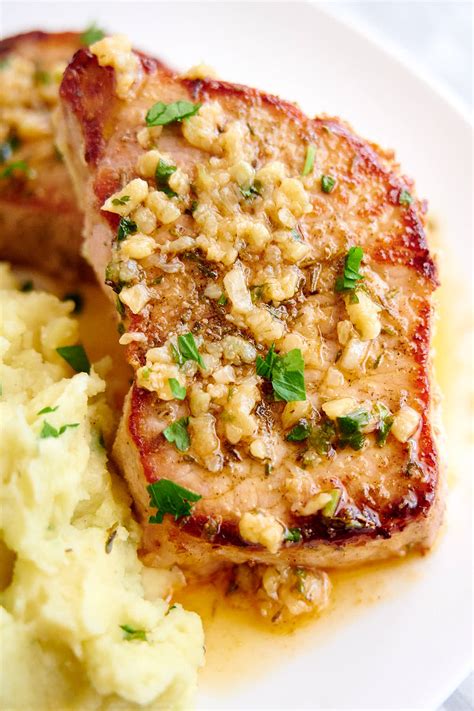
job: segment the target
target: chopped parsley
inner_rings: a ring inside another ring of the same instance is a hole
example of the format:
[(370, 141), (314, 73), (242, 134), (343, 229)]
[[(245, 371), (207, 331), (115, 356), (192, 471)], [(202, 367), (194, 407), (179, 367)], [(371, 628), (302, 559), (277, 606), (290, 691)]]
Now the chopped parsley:
[(83, 298), (80, 293), (76, 292), (67, 292), (63, 297), (63, 301), (73, 301), (74, 305), (73, 314), (80, 314), (83, 310), (84, 302)]
[(378, 402), (375, 406), (376, 413), (379, 417), (376, 428), (376, 443), (381, 447), (385, 445), (389, 434), (393, 424), (394, 419), (389, 409), (382, 403)]
[(123, 632), (123, 638), (128, 641), (137, 640), (147, 641), (147, 635), (146, 630), (136, 629), (126, 624), (122, 624), (124, 625), (120, 625), (120, 628)]
[(341, 489), (334, 489), (324, 493), (327, 493), (331, 496), (331, 500), (323, 507), (322, 511), (322, 515), (327, 518), (333, 517), (336, 512), (339, 502), (341, 498)]
[(164, 478), (149, 485), (147, 488), (150, 498), (150, 506), (157, 509), (157, 513), (149, 518), (149, 523), (162, 523), (165, 514), (169, 514), (173, 516), (175, 520), (189, 516), (192, 510), (192, 504), (203, 498), (198, 494), (180, 486), (167, 479)]
[(117, 239), (119, 242), (124, 240), (128, 235), (133, 234), (137, 232), (137, 226), (135, 222), (131, 218), (127, 217), (122, 217), (120, 220), (117, 233)]
[(224, 306), (226, 305), (228, 301), (228, 298), (223, 292), (216, 303), (220, 306)]
[(45, 420), (42, 427), (40, 434), (40, 438), (42, 439), (51, 437), (56, 438), (63, 434), (67, 429), (71, 428), (75, 428), (79, 426), (79, 423), (66, 424), (57, 429)]
[(332, 176), (328, 175), (322, 175), (321, 178), (321, 188), (323, 192), (328, 194), (332, 192), (335, 186), (336, 180)]
[(314, 162), (316, 151), (315, 146), (309, 145), (307, 149), (304, 166), (302, 172), (302, 176), (306, 176), (312, 172), (314, 167)]
[(408, 206), (413, 202), (413, 198), (409, 191), (405, 190), (407, 189), (403, 189), (400, 191), (399, 198), (399, 204), (403, 206)]
[(45, 85), (50, 84), (52, 80), (52, 76), (51, 73), (41, 69), (37, 69), (35, 73), (34, 78), (37, 83)]
[(302, 441), (308, 438), (311, 432), (311, 428), (307, 420), (302, 419), (293, 427), (287, 435), (286, 438), (289, 441), (293, 441), (297, 442)]
[(77, 372), (83, 372), (90, 373), (90, 363), (86, 353), (82, 345), (77, 345), (60, 347), (55, 350), (71, 367), (71, 368)]
[(201, 107), (200, 103), (194, 104), (184, 100), (180, 100), (169, 104), (160, 101), (154, 104), (149, 110), (146, 115), (146, 123), (148, 127), (158, 126), (162, 126), (170, 124), (174, 122), (179, 122), (196, 114)]
[(296, 543), (300, 542), (302, 538), (301, 528), (291, 528), (286, 530), (284, 534), (283, 539), (285, 541)]
[(188, 334), (180, 335), (177, 340), (179, 352), (182, 357), (183, 361), (191, 360), (197, 362), (201, 368), (205, 369), (204, 361), (199, 353), (198, 348), (192, 333), (186, 333)]
[(257, 356), (256, 368), (257, 374), (271, 381), (272, 383), (275, 399), (287, 401), (302, 401), (306, 400), (306, 393), (304, 379), (304, 361), (300, 349), (293, 349), (283, 356), (277, 355), (274, 350), (274, 343), (272, 345), (264, 360), (261, 356)]
[(359, 270), (363, 255), (363, 251), (360, 246), (356, 246), (350, 248), (345, 258), (343, 276), (337, 278), (335, 288), (337, 292), (347, 291), (355, 289), (359, 282), (364, 279), (363, 275), (359, 273)]
[(163, 435), (168, 442), (175, 444), (175, 446), (179, 451), (183, 452), (188, 450), (190, 445), (190, 440), (187, 428), (189, 421), (189, 417), (182, 417), (174, 422), (163, 430)]
[(369, 424), (370, 417), (367, 411), (363, 408), (358, 408), (352, 412), (337, 418), (337, 422), (339, 431), (340, 439), (339, 441), (342, 446), (348, 445), (355, 450), (360, 450), (365, 442), (365, 437), (361, 430)]
[(174, 197), (178, 194), (169, 187), (169, 179), (174, 172), (176, 172), (177, 168), (176, 166), (168, 164), (160, 158), (156, 167), (155, 174), (155, 179), (156, 185), (159, 190), (163, 192), (169, 197)]
[(174, 397), (179, 400), (184, 400), (186, 396), (186, 388), (180, 384), (178, 380), (174, 378), (169, 378), (168, 381), (170, 389)]
[(44, 408), (37, 413), (38, 416), (44, 414), (52, 413), (56, 411), (57, 410), (59, 406), (53, 407), (48, 406)]
[(259, 180), (255, 180), (253, 184), (246, 188), (243, 188), (241, 185), (239, 188), (242, 195), (245, 199), (252, 200), (261, 195), (262, 184)]
[(31, 176), (31, 170), (25, 160), (20, 160), (11, 163), (4, 168), (0, 173), (0, 178), (7, 178), (12, 176), (15, 171), (20, 171), (24, 173), (28, 176)]
[(88, 46), (106, 37), (104, 31), (99, 28), (93, 22), (80, 36), (80, 40), (83, 45)]
[(185, 360), (176, 346), (172, 343), (171, 342), (170, 346), (173, 359), (180, 367), (184, 364)]
[(336, 433), (335, 428), (332, 422), (328, 420), (326, 420), (319, 424), (313, 427), (308, 440), (311, 447), (321, 456), (330, 456), (334, 451), (333, 445)]
[(130, 200), (130, 196), (128, 195), (124, 195), (121, 197), (112, 199), (112, 204), (116, 206), (126, 205), (126, 203)]

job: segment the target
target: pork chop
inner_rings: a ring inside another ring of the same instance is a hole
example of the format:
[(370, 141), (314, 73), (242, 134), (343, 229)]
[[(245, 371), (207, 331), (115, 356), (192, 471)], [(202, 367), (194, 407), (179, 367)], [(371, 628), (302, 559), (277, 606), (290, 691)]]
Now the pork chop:
[(19, 264), (26, 265), (69, 280), (90, 275), (90, 269), (80, 255), (82, 216), (77, 206), (71, 182), (59, 151), (55, 148), (51, 115), (57, 104), (59, 83), (64, 69), (74, 53), (82, 44), (80, 34), (69, 32), (53, 34), (36, 31), (0, 40), (0, 258)]
[(412, 181), (400, 174), (393, 155), (360, 138), (339, 118), (307, 118), (297, 106), (251, 88), (200, 77), (177, 76), (151, 59), (118, 49), (114, 39), (76, 54), (61, 83), (60, 143), (86, 209), (85, 254), (117, 304), (124, 343), (135, 374), (115, 445), (115, 455), (131, 489), (143, 527), (143, 552), (149, 564), (178, 563), (195, 571), (207, 572), (223, 563), (260, 562), (316, 567), (352, 565), (431, 546), (443, 511), (443, 486), (436, 445), (430, 372), (431, 297), (439, 279), (424, 234), (425, 203), (416, 198)]

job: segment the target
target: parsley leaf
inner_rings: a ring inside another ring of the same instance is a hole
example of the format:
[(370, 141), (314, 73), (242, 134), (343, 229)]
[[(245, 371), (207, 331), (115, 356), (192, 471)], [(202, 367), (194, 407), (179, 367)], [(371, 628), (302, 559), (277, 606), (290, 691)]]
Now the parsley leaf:
[(112, 199), (112, 204), (116, 206), (125, 205), (130, 200), (130, 196), (128, 195), (124, 195), (121, 197)]
[(66, 424), (57, 429), (45, 420), (43, 423), (43, 426), (40, 433), (40, 439), (53, 437), (56, 438), (63, 434), (68, 428), (75, 428), (79, 426), (79, 423)]
[(228, 298), (223, 292), (216, 303), (220, 306), (224, 306), (226, 305), (228, 301)]
[(189, 417), (183, 417), (174, 422), (163, 430), (163, 434), (166, 440), (171, 443), (174, 443), (177, 449), (182, 452), (187, 451), (190, 445), (190, 440), (187, 428)]
[(334, 425), (328, 420), (322, 422), (321, 424), (313, 427), (309, 436), (309, 443), (311, 447), (315, 449), (320, 456), (328, 456), (334, 452), (333, 444), (336, 434)]
[(302, 172), (302, 176), (306, 176), (312, 172), (313, 170), (316, 151), (315, 146), (309, 145), (307, 149), (305, 161), (304, 166)]
[(120, 625), (120, 629), (124, 632), (123, 636), (127, 641), (136, 640), (140, 640), (147, 641), (146, 630), (136, 629), (126, 624), (122, 624), (124, 625)]
[(19, 160), (11, 163), (4, 168), (0, 173), (0, 178), (7, 178), (12, 176), (15, 171), (21, 171), (25, 173), (29, 178), (31, 175), (31, 171), (27, 163), (23, 160)]
[(339, 430), (341, 446), (348, 445), (355, 450), (360, 450), (365, 442), (365, 437), (361, 430), (364, 427), (369, 424), (369, 413), (363, 408), (358, 408), (352, 412), (337, 418), (337, 422)]
[(55, 412), (58, 408), (60, 406), (52, 407), (47, 406), (38, 412), (37, 415), (39, 415), (51, 413)]
[(277, 398), (288, 402), (293, 401), (302, 401), (306, 400), (306, 394), (304, 378), (304, 361), (300, 349), (293, 349), (282, 357), (278, 356), (272, 371), (272, 382), (274, 393)]
[(150, 498), (150, 506), (157, 509), (157, 513), (149, 518), (149, 523), (162, 523), (165, 514), (171, 514), (175, 520), (191, 515), (192, 508), (191, 504), (199, 501), (202, 497), (198, 494), (182, 487), (167, 479), (164, 478), (149, 485), (147, 488)]
[(282, 540), (296, 543), (301, 541), (302, 537), (301, 529), (299, 528), (291, 528), (286, 530), (285, 532)]
[(177, 342), (179, 351), (184, 361), (191, 360), (197, 362), (201, 368), (205, 369), (205, 364), (199, 352), (192, 333), (188, 333), (183, 335), (178, 336)]
[(156, 185), (159, 190), (163, 192), (169, 197), (174, 197), (178, 194), (169, 187), (169, 179), (172, 174), (178, 170), (176, 166), (168, 164), (160, 158), (156, 167), (155, 174), (155, 179)]
[(262, 185), (259, 180), (255, 180), (254, 183), (247, 188), (239, 187), (241, 193), (244, 198), (252, 200), (261, 195)]
[(179, 122), (196, 114), (201, 107), (200, 103), (194, 104), (184, 100), (180, 100), (169, 104), (162, 102), (155, 103), (149, 110), (146, 115), (146, 123), (148, 127), (157, 126), (163, 126), (175, 122)]
[(170, 346), (173, 359), (180, 367), (184, 364), (185, 360), (178, 349), (178, 348), (175, 347), (173, 343), (171, 343)]
[(178, 380), (174, 378), (169, 378), (168, 381), (170, 389), (174, 397), (179, 400), (184, 400), (186, 396), (186, 388), (180, 384)]
[(393, 424), (394, 419), (389, 409), (382, 403), (378, 402), (374, 408), (379, 417), (379, 419), (376, 428), (376, 443), (381, 447), (385, 445), (389, 434)]
[(271, 375), (273, 368), (275, 362), (278, 356), (275, 352), (275, 347), (273, 343), (264, 359), (258, 355), (256, 361), (256, 370), (257, 374), (267, 379), (271, 379)]
[(363, 251), (360, 246), (356, 246), (350, 248), (345, 258), (343, 276), (337, 278), (335, 288), (337, 292), (352, 290), (357, 286), (359, 281), (365, 279), (359, 270), (363, 255)]
[(20, 292), (26, 293), (30, 292), (34, 289), (34, 285), (32, 280), (26, 280), (21, 284), (20, 288)]
[(80, 39), (81, 43), (86, 46), (93, 44), (98, 41), (105, 37), (105, 33), (93, 23), (81, 34)]
[(405, 190), (407, 189), (403, 189), (400, 191), (399, 198), (399, 204), (403, 206), (408, 206), (413, 202), (413, 198), (409, 191)]
[(60, 347), (55, 350), (76, 372), (83, 372), (90, 373), (91, 366), (86, 353), (82, 345), (77, 345)]
[(294, 442), (302, 441), (308, 438), (310, 434), (311, 430), (309, 423), (306, 419), (302, 419), (293, 427), (287, 435), (286, 438), (287, 441), (296, 441)]
[(127, 217), (122, 217), (120, 220), (117, 233), (117, 239), (119, 242), (124, 240), (128, 235), (133, 234), (137, 232), (137, 225), (131, 218)]
[(274, 352), (274, 345), (273, 343), (265, 359), (257, 356), (256, 367), (257, 374), (271, 381), (276, 399), (287, 401), (302, 401), (306, 400), (306, 395), (304, 379), (304, 362), (300, 349), (294, 349), (290, 351), (285, 355), (281, 357)]
[(328, 175), (322, 175), (321, 178), (321, 188), (323, 192), (328, 194), (332, 192), (334, 188), (336, 181), (332, 176)]

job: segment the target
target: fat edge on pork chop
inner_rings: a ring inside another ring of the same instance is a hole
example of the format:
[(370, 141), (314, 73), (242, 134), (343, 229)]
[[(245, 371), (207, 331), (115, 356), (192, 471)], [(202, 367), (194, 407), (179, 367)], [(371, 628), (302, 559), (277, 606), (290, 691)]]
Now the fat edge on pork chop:
[(431, 296), (439, 280), (424, 235), (425, 204), (415, 197), (413, 183), (400, 174), (392, 154), (361, 139), (336, 117), (306, 118), (298, 107), (254, 89), (193, 75), (178, 76), (123, 45), (124, 39), (111, 38), (75, 55), (61, 84), (60, 142), (85, 210), (85, 254), (118, 307), (120, 335), (135, 373), (115, 445), (115, 456), (129, 483), (143, 527), (143, 552), (149, 563), (174, 563), (207, 572), (223, 562), (279, 562), (300, 566), (345, 566), (431, 546), (443, 511), (443, 486), (435, 440), (430, 366)]

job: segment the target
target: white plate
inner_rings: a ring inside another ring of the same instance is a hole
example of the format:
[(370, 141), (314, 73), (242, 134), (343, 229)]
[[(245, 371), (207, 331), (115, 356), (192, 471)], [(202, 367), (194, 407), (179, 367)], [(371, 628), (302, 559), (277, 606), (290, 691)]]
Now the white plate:
[[(297, 101), (309, 114), (323, 112), (344, 117), (362, 134), (383, 145), (394, 147), (406, 173), (416, 178), (418, 193), (427, 197), (453, 258), (459, 282), (471, 280), (471, 200), (473, 192), (471, 173), (471, 129), (465, 116), (442, 94), (371, 40), (312, 5), (296, 3), (189, 3), (4, 2), (2, 29), (4, 35), (35, 28), (65, 29), (85, 26), (91, 19), (110, 29), (128, 33), (136, 44), (156, 54), (178, 68), (186, 68), (204, 59), (225, 78), (259, 87)], [(436, 550), (422, 561), (417, 576), (393, 594), (365, 608), (319, 640), (316, 625), (314, 646), (305, 646), (268, 673), (224, 695), (201, 693), (201, 708), (257, 709), (344, 708), (373, 709), (436, 708), (469, 672), (471, 652), (471, 570), (469, 477), (460, 477), (451, 494), (447, 528)]]

